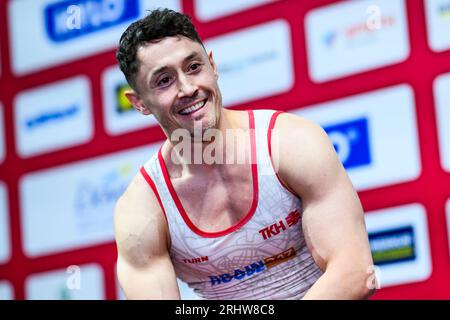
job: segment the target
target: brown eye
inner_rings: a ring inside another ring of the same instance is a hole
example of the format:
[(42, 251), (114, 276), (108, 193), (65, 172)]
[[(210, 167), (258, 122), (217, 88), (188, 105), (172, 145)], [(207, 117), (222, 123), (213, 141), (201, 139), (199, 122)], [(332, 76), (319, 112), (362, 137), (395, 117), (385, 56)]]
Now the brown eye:
[(168, 84), (169, 84), (170, 80), (170, 77), (164, 77), (158, 81), (157, 85), (160, 86), (164, 86)]
[(191, 65), (190, 68), (191, 71), (195, 71), (199, 69), (200, 65), (201, 64), (195, 63)]

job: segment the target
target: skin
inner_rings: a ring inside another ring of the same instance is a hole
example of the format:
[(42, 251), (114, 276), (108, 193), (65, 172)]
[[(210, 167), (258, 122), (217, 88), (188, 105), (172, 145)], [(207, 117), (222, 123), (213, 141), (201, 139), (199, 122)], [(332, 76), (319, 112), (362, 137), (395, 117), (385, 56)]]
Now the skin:
[[(126, 95), (135, 108), (144, 115), (153, 114), (159, 122), (167, 137), (162, 150), (172, 183), (190, 218), (196, 226), (205, 231), (212, 232), (223, 230), (237, 223), (248, 210), (252, 200), (252, 181), (250, 163), (226, 165), (216, 164), (192, 164), (186, 162), (182, 155), (172, 152), (176, 143), (171, 137), (176, 129), (186, 129), (192, 136), (199, 126), (204, 133), (206, 129), (216, 129), (223, 133), (230, 129), (249, 129), (247, 112), (227, 110), (222, 107), (222, 100), (217, 82), (218, 76), (212, 53), (208, 54), (200, 44), (182, 36), (177, 36), (151, 42), (139, 48), (137, 56), (141, 64), (136, 79), (136, 90), (128, 91)], [(303, 229), (307, 243), (315, 261), (324, 273), (306, 294), (305, 299), (366, 299), (374, 292), (366, 286), (371, 275), (367, 271), (372, 262), (362, 208), (359, 199), (326, 134), (319, 126), (300, 117), (289, 114), (281, 114), (276, 122), (273, 132), (279, 135), (272, 143), (272, 153), (275, 163), (280, 163), (278, 173), (281, 180), (303, 200)], [(138, 173), (118, 201), (115, 210), (115, 233), (118, 250), (117, 270), (120, 283), (128, 299), (179, 299), (180, 295), (173, 266), (169, 256), (170, 239), (164, 215), (155, 195), (142, 176)], [(184, 116), (177, 113), (182, 109), (207, 98), (205, 106), (190, 116)], [(213, 142), (195, 139), (191, 143), (204, 149)], [(250, 145), (248, 138), (240, 143), (244, 152), (249, 155)], [(234, 141), (233, 137), (224, 142), (223, 152), (227, 155), (229, 145)], [(173, 163), (170, 159), (173, 154), (179, 160), (178, 164)]]
[(208, 56), (203, 48), (199, 43), (192, 41), (185, 37), (169, 37), (151, 43), (138, 49), (137, 56), (141, 64), (136, 80), (138, 92), (129, 91), (125, 94), (138, 111), (145, 115), (153, 114), (168, 137), (171, 137), (174, 130), (180, 128), (188, 129), (193, 135), (194, 131), (194, 122), (192, 118), (177, 114), (179, 110), (196, 102), (208, 98), (208, 102), (201, 112), (196, 114), (195, 120), (197, 125), (201, 125), (205, 129), (218, 127), (222, 109), (222, 99), (217, 82), (218, 78), (217, 69), (212, 57), (212, 52)]

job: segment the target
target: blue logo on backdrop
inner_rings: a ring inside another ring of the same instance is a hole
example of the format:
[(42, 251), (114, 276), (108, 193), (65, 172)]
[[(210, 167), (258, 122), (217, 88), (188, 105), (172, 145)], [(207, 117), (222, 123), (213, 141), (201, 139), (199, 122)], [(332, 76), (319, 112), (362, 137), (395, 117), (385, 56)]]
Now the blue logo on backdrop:
[(327, 48), (331, 48), (337, 41), (338, 36), (338, 32), (333, 30), (334, 31), (330, 31), (324, 34), (322, 39)]
[(398, 228), (374, 233), (369, 233), (369, 240), (374, 264), (381, 265), (401, 262), (415, 260), (416, 258), (416, 248), (414, 236), (414, 230), (412, 226), (406, 226)]
[(73, 39), (124, 23), (125, 22), (137, 19), (139, 16), (139, 0), (69, 0), (48, 5), (45, 9), (45, 24), (47, 33), (50, 39), (56, 42), (61, 42)]
[(81, 110), (77, 105), (73, 105), (61, 110), (49, 111), (39, 114), (39, 115), (25, 121), (25, 125), (27, 129), (31, 130), (50, 122), (55, 122), (67, 118), (74, 116)]
[(368, 130), (368, 120), (364, 118), (359, 119), (336, 125), (325, 127), (324, 128), (332, 142), (341, 161), (346, 169), (357, 167), (370, 164), (371, 162), (370, 144)]

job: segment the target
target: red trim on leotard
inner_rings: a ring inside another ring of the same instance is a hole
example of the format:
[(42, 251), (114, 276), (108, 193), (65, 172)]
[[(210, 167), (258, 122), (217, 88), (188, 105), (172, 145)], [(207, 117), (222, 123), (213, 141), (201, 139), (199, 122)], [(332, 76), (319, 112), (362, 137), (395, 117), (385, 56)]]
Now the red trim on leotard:
[(295, 196), (298, 197), (298, 195), (282, 181), (275, 169), (275, 165), (274, 165), (271, 152), (271, 148), (272, 130), (274, 128), (277, 117), (281, 114), (285, 112), (281, 111), (277, 111), (272, 115), (269, 124), (268, 133), (267, 140), (268, 138), (268, 143), (269, 157), (276, 176), (279, 182), (284, 188)]
[(141, 167), (140, 171), (144, 178), (147, 182), (153, 191), (157, 199), (162, 210), (167, 223), (168, 223), (167, 216), (165, 211), (160, 197), (155, 184), (147, 172), (144, 167)]
[(158, 153), (158, 157), (164, 178), (168, 188), (177, 208), (186, 224), (187, 224), (192, 231), (200, 236), (208, 238), (212, 238), (224, 236), (244, 226), (252, 217), (256, 211), (258, 200), (258, 183), (257, 162), (256, 155), (255, 126), (254, 113), (250, 110), (248, 111), (249, 119), (251, 149), (251, 165), (253, 184), (253, 199), (251, 207), (246, 215), (236, 224), (224, 230), (217, 232), (207, 232), (200, 229), (193, 224), (186, 212), (171, 182), (162, 154), (162, 146)]

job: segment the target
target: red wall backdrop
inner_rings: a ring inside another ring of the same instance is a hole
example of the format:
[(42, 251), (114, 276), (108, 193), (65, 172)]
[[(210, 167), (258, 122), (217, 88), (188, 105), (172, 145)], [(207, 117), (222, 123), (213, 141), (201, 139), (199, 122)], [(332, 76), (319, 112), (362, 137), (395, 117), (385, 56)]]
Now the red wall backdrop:
[[(1, 74), (0, 97), (3, 106), (6, 150), (5, 160), (0, 165), (0, 179), (7, 186), (8, 194), (10, 241), (12, 246), (10, 259), (0, 266), (0, 280), (8, 280), (13, 286), (15, 299), (26, 299), (24, 281), (28, 275), (45, 271), (65, 268), (69, 265), (80, 265), (93, 262), (100, 264), (103, 269), (106, 299), (117, 299), (117, 288), (114, 270), (117, 254), (114, 242), (33, 258), (28, 257), (23, 250), (23, 232), (20, 214), (21, 207), (18, 181), (24, 174), (126, 149), (146, 145), (164, 138), (162, 131), (156, 126), (120, 135), (112, 136), (107, 133), (103, 119), (101, 75), (105, 69), (116, 64), (114, 49), (105, 52), (21, 76), (13, 75), (11, 64), (10, 34), (8, 30), (7, 1), (1, 0), (0, 5)], [(449, 245), (445, 207), (446, 202), (450, 195), (450, 174), (444, 171), (440, 163), (436, 109), (433, 93), (433, 81), (438, 75), (450, 72), (450, 51), (433, 52), (428, 45), (424, 2), (420, 0), (406, 0), (409, 33), (410, 55), (404, 62), (321, 83), (313, 83), (307, 71), (307, 53), (304, 20), (306, 13), (313, 9), (337, 2), (332, 0), (299, 1), (293, 0), (280, 0), (245, 10), (207, 22), (198, 21), (193, 1), (183, 0), (182, 5), (183, 11), (191, 16), (202, 38), (206, 39), (282, 17), (290, 23), (295, 80), (293, 87), (286, 92), (231, 107), (236, 109), (251, 108), (257, 109), (270, 108), (290, 110), (299, 108), (403, 83), (409, 84), (414, 90), (420, 151), (421, 173), (416, 180), (358, 192), (365, 211), (369, 211), (411, 203), (420, 203), (426, 208), (432, 268), (431, 276), (426, 281), (383, 288), (376, 293), (373, 299), (450, 299), (450, 268)], [(17, 153), (14, 121), (13, 102), (16, 95), (23, 90), (81, 74), (86, 75), (91, 83), (94, 124), (94, 137), (90, 142), (71, 148), (22, 159)]]

